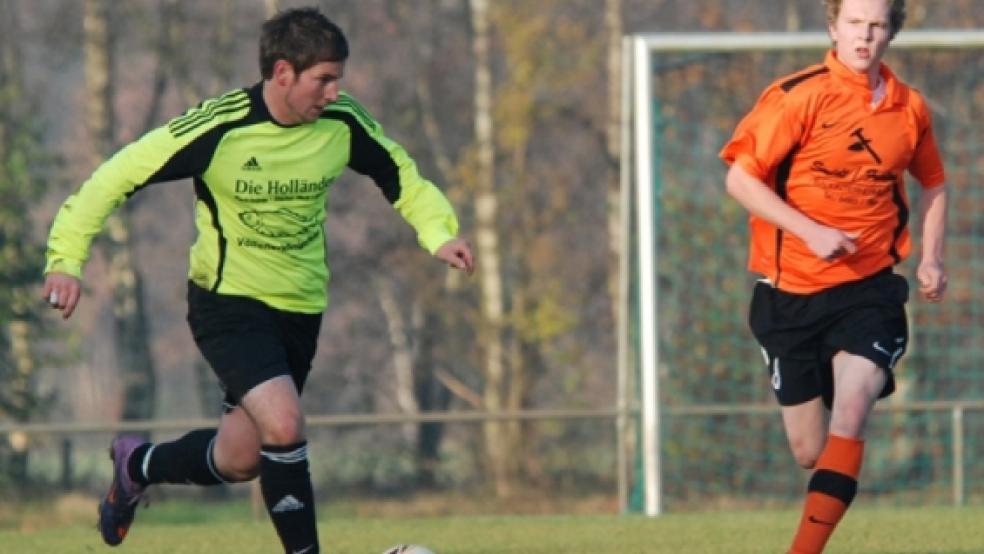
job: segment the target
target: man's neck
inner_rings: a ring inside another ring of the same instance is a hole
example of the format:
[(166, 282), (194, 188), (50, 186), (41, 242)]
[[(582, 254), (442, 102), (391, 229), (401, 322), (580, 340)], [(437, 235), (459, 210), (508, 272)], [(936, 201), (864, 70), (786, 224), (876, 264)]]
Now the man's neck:
[(882, 80), (879, 67), (876, 67), (868, 71), (868, 83), (871, 90), (874, 90), (878, 87)]
[(262, 85), (261, 96), (273, 120), (278, 124), (288, 126), (297, 124), (298, 122), (294, 121), (283, 99), (282, 91), (276, 89), (276, 85), (269, 80), (264, 80)]

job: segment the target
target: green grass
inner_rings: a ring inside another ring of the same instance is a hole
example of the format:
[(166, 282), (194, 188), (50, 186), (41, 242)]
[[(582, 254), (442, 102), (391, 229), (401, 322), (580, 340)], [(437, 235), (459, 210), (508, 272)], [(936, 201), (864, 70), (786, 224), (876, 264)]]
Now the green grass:
[[(783, 553), (799, 516), (793, 511), (724, 512), (672, 514), (653, 519), (636, 516), (593, 515), (416, 517), (412, 518), (333, 516), (329, 507), (319, 527), (326, 554), (376, 554), (397, 543), (425, 544), (439, 554), (592, 554), (717, 553), (740, 554)], [(272, 527), (265, 519), (255, 522), (244, 504), (198, 504), (170, 500), (140, 511), (126, 543), (111, 552), (159, 554), (268, 553), (281, 551)], [(979, 554), (984, 552), (984, 535), (978, 529), (984, 517), (984, 507), (932, 508), (857, 508), (850, 511), (828, 546), (827, 554)], [(108, 553), (93, 526), (50, 515), (65, 512), (49, 508), (48, 515), (22, 519), (15, 529), (0, 530), (0, 552)], [(87, 519), (94, 522), (94, 506), (86, 506)]]

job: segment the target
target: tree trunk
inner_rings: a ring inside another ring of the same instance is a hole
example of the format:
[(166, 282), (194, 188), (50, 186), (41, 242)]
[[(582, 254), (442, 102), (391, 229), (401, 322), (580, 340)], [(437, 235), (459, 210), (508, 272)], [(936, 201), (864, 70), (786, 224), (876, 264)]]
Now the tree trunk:
[(605, 0), (605, 23), (607, 39), (607, 67), (608, 103), (606, 133), (606, 146), (608, 156), (607, 185), (607, 215), (609, 242), (608, 287), (611, 301), (613, 322), (619, 321), (621, 311), (624, 307), (620, 293), (619, 272), (623, 238), (622, 227), (621, 186), (619, 168), (621, 141), (621, 95), (622, 91), (621, 68), (622, 35), (621, 0)]
[(787, 0), (785, 12), (786, 18), (786, 31), (799, 31), (801, 26), (799, 9), (797, 0)]
[[(503, 341), (503, 325), (504, 303), (497, 223), (497, 200), (495, 188), (492, 105), (491, 62), (489, 48), (489, 17), (487, 0), (470, 0), (473, 35), (472, 49), (475, 60), (475, 126), (477, 153), (477, 186), (475, 202), (476, 218), (476, 254), (480, 261), (479, 270), (481, 302), (484, 387), (483, 397), (485, 409), (491, 412), (503, 411), (506, 401), (504, 390), (506, 375)], [(512, 491), (509, 472), (509, 452), (504, 437), (506, 429), (502, 422), (492, 421), (484, 424), (484, 435), (487, 458), (497, 495), (501, 497), (509, 496)]]
[[(386, 319), (392, 352), (394, 375), (394, 394), (397, 405), (401, 412), (407, 414), (415, 414), (419, 411), (414, 392), (414, 354), (412, 344), (411, 331), (412, 325), (407, 325), (392, 283), (388, 282), (384, 276), (374, 280), (375, 288), (380, 305)], [(407, 424), (402, 426), (404, 437), (409, 443), (415, 441), (415, 429), (413, 424)]]
[[(450, 406), (451, 391), (435, 378), (435, 368), (441, 365), (439, 353), (444, 351), (440, 348), (440, 339), (449, 336), (441, 331), (443, 327), (440, 313), (431, 309), (425, 309), (422, 314), (422, 320), (419, 327), (417, 357), (414, 374), (414, 394), (421, 412), (444, 411)], [(420, 423), (417, 432), (416, 457), (417, 471), (417, 483), (419, 487), (431, 489), (436, 487), (437, 483), (436, 473), (439, 462), (439, 452), (445, 424), (438, 422)]]
[[(461, 363), (468, 359), (468, 346), (472, 341), (464, 331), (468, 326), (463, 320), (461, 310), (448, 306), (462, 302), (461, 272), (448, 271), (442, 283), (434, 279), (425, 279), (417, 288), (424, 300), (420, 303), (422, 324), (413, 331), (416, 341), (413, 380), (415, 398), (420, 411), (446, 411), (450, 405), (452, 396), (457, 395), (472, 407), (481, 407), (482, 403), (479, 395), (451, 375), (462, 371)], [(395, 3), (390, 7), (392, 20), (401, 22), (419, 39), (411, 41), (414, 65), (422, 70), (414, 71), (416, 107), (419, 113), (421, 136), (426, 142), (436, 173), (435, 182), (450, 187), (456, 179), (456, 165), (444, 140), (435, 106), (441, 102), (435, 100), (428, 72), (423, 70), (432, 64), (435, 55), (433, 14), (438, 8), (436, 0), (429, 0), (422, 10), (419, 3)], [(445, 425), (440, 422), (427, 422), (418, 424), (416, 457), (418, 486), (428, 488), (437, 486), (436, 472), (439, 461), (439, 452)]]
[[(40, 420), (49, 404), (37, 389), (37, 365), (33, 345), (40, 333), (40, 322), (37, 271), (43, 264), (43, 247), (32, 238), (30, 215), (37, 199), (43, 196), (43, 179), (39, 180), (30, 165), (43, 164), (40, 128), (36, 126), (37, 110), (26, 82), (23, 44), (26, 38), (20, 24), (20, 11), (10, 0), (0, 0), (0, 107), (0, 186), (0, 314), (0, 414), (0, 419), (9, 422), (27, 422)], [(28, 433), (16, 432), (0, 437), (0, 472), (13, 487), (30, 495), (29, 458), (31, 443)]]
[[(8, 326), (13, 375), (4, 384), (13, 398), (10, 414), (16, 421), (28, 422), (37, 410), (37, 396), (34, 391), (35, 372), (36, 368), (32, 351), (30, 347), (32, 331), (24, 313), (22, 312)], [(12, 449), (7, 469), (8, 477), (21, 488), (29, 484), (28, 459), (30, 443), (26, 438), (20, 445), (11, 440)]]
[[(0, 416), (21, 422), (29, 421), (35, 413), (38, 401), (34, 388), (36, 365), (30, 338), (37, 333), (36, 318), (31, 316), (35, 302), (35, 271), (18, 268), (24, 264), (35, 265), (39, 260), (24, 256), (24, 250), (36, 248), (27, 244), (19, 246), (29, 227), (26, 210), (17, 209), (21, 202), (28, 205), (30, 198), (19, 199), (21, 184), (29, 181), (30, 175), (6, 165), (16, 153), (24, 153), (18, 143), (24, 140), (25, 121), (18, 115), (27, 111), (27, 94), (22, 73), (24, 66), (22, 58), (20, 28), (17, 10), (7, 1), (0, 3), (0, 100), (7, 112), (0, 115), (0, 164), (5, 164), (0, 170), (0, 196), (13, 204), (7, 204), (4, 216), (11, 218), (0, 222), (0, 246), (4, 246), (0, 261), (4, 265), (0, 278), (5, 305), (0, 308), (0, 365), (3, 389), (0, 393)], [(26, 463), (12, 465), (26, 472)], [(11, 475), (16, 482), (27, 475)]]
[[(143, 301), (141, 277), (135, 266), (132, 253), (132, 241), (126, 207), (111, 216), (107, 223), (107, 246), (110, 269), (109, 281), (113, 291), (114, 338), (124, 397), (122, 419), (144, 419), (152, 417), (155, 411), (156, 378), (148, 339), (149, 335)], [(102, 162), (115, 148), (115, 119), (113, 110), (114, 90), (113, 37), (111, 22), (112, 3), (102, 0), (86, 0), (84, 4), (84, 51), (87, 99), (86, 107), (87, 123), (95, 148), (96, 163)]]
[[(609, 242), (608, 285), (612, 319), (618, 334), (619, 352), (625, 352), (628, 330), (624, 328), (627, 321), (628, 299), (621, 272), (630, 266), (623, 258), (629, 254), (624, 249), (626, 223), (623, 219), (627, 210), (622, 201), (621, 157), (622, 117), (622, 71), (629, 68), (622, 68), (622, 49), (623, 29), (621, 12), (623, 0), (605, 0), (605, 24), (607, 39), (607, 62), (608, 108), (606, 131), (606, 143), (608, 156), (607, 187), (607, 215)], [(628, 472), (632, 436), (629, 418), (619, 416), (616, 422), (617, 448), (617, 474), (624, 477)], [(621, 360), (615, 400), (617, 408), (625, 409), (627, 404), (626, 393), (628, 389), (627, 360)], [(625, 479), (617, 478), (619, 506), (623, 509), (628, 505), (628, 487)]]
[[(510, 342), (510, 376), (506, 396), (507, 410), (518, 411), (530, 406), (530, 395), (536, 374), (542, 372), (543, 363), (540, 354), (540, 344), (519, 336)], [(530, 425), (529, 421), (511, 420), (504, 423), (505, 429), (503, 440), (507, 443), (509, 453), (507, 470), (511, 480), (520, 477), (535, 479), (543, 474), (538, 456), (527, 447), (529, 441), (525, 440), (529, 433)], [(513, 306), (512, 311), (514, 320), (521, 321), (529, 314), (531, 301), (529, 272), (522, 268), (513, 295)]]
[(234, 79), (235, 33), (233, 22), (233, 17), (236, 12), (236, 3), (232, 0), (221, 0), (219, 15), (219, 19), (214, 29), (213, 48), (214, 53), (211, 57), (211, 65), (214, 81), (209, 94), (213, 95), (218, 94), (232, 86)]

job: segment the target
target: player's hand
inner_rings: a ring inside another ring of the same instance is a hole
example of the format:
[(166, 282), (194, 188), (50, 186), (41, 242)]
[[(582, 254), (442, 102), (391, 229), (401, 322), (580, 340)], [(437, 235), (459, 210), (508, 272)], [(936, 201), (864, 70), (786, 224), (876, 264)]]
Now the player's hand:
[(474, 258), (469, 244), (466, 240), (459, 238), (455, 238), (444, 243), (434, 254), (437, 258), (445, 262), (452, 267), (461, 270), (465, 270), (469, 275), (473, 273), (474, 269)]
[(79, 279), (71, 275), (55, 272), (47, 273), (42, 291), (42, 296), (45, 302), (52, 308), (57, 309), (62, 311), (62, 317), (66, 319), (71, 316), (80, 299), (81, 289), (81, 283)]
[(861, 233), (846, 233), (834, 228), (818, 225), (816, 229), (809, 235), (803, 238), (809, 249), (819, 258), (829, 262), (833, 262), (841, 257), (855, 253), (858, 249), (855, 241)]
[(923, 260), (919, 265), (917, 269), (917, 279), (919, 283), (919, 290), (925, 299), (932, 302), (938, 302), (942, 300), (947, 286), (947, 278), (942, 261), (932, 260)]

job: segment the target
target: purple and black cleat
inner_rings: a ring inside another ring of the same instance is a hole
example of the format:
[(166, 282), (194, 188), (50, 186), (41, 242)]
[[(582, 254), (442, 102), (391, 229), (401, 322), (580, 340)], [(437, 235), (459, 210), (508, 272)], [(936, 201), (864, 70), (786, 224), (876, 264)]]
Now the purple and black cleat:
[(137, 505), (143, 494), (145, 487), (133, 482), (128, 473), (128, 462), (134, 450), (146, 442), (142, 437), (135, 435), (122, 435), (114, 439), (109, 451), (113, 464), (113, 480), (109, 490), (99, 506), (99, 528), (103, 539), (109, 546), (116, 546), (122, 543), (133, 521)]

